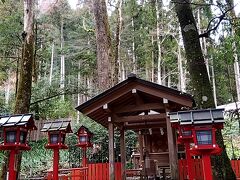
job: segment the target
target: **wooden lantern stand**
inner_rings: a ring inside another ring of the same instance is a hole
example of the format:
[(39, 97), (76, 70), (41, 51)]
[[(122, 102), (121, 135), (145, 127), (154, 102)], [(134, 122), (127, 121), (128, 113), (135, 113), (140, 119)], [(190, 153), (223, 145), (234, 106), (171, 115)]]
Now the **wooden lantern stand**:
[(71, 128), (70, 121), (52, 121), (54, 122), (49, 122), (45, 123), (41, 131), (43, 132), (47, 132), (48, 134), (48, 144), (44, 147), (47, 149), (52, 149), (53, 151), (53, 180), (57, 180), (59, 179), (58, 175), (59, 167), (59, 150), (62, 149), (68, 149), (68, 147), (64, 144), (65, 142), (66, 133), (70, 133), (72, 132)]
[(34, 123), (33, 116), (32, 114), (22, 114), (20, 115), (2, 116), (0, 119), (0, 128), (2, 128), (3, 138), (3, 142), (0, 146), (0, 150), (5, 150), (10, 151), (9, 163), (8, 168), (9, 166), (9, 180), (16, 180), (17, 178), (17, 156), (19, 152), (19, 151), (23, 151), (25, 150), (27, 151), (31, 149), (29, 146), (27, 141), (28, 131), (37, 129)]
[[(212, 174), (211, 159), (211, 155), (220, 155), (222, 151), (222, 150), (216, 143), (216, 139), (215, 134), (217, 129), (221, 129), (223, 128), (223, 124), (221, 123), (217, 123), (207, 126), (198, 126), (193, 129), (194, 138), (194, 142), (195, 146), (192, 147), (190, 151), (191, 154), (193, 155), (202, 156), (203, 170), (204, 176), (204, 180), (212, 180)], [(208, 144), (199, 144), (199, 140), (198, 137), (197, 132), (209, 132), (211, 135), (212, 142)]]
[(193, 141), (193, 136), (191, 126), (181, 126), (178, 122), (174, 122), (173, 124), (172, 122), (172, 127), (178, 130), (178, 135), (179, 135), (177, 140), (178, 144), (184, 144), (186, 157), (187, 165), (188, 178), (189, 180), (193, 180), (194, 178), (194, 172), (192, 168), (193, 166), (192, 157), (190, 151), (190, 143), (194, 142)]
[(83, 126), (81, 126), (76, 133), (78, 137), (78, 144), (75, 146), (77, 146), (81, 148), (82, 148), (83, 155), (82, 156), (82, 165), (83, 167), (87, 167), (88, 161), (86, 153), (88, 147), (92, 147), (91, 139), (93, 135), (93, 133), (92, 133), (88, 130), (89, 129)]
[[(194, 173), (191, 167), (192, 167), (191, 156), (193, 155), (198, 156), (202, 156), (203, 168), (204, 176), (204, 180), (212, 180), (212, 170), (210, 156), (213, 155), (217, 155), (221, 154), (222, 150), (216, 143), (216, 133), (217, 129), (222, 129), (224, 121), (223, 112), (224, 109), (208, 109), (206, 110), (180, 111), (175, 113), (170, 113), (170, 117), (171, 121), (173, 127), (179, 130), (179, 136), (178, 140), (185, 145), (186, 151), (186, 156), (188, 167), (188, 171), (189, 179), (194, 179)], [(187, 132), (189, 131), (189, 135), (188, 138), (184, 138), (183, 133), (184, 131)], [(190, 147), (190, 143), (194, 143), (192, 147)], [(191, 133), (191, 138), (190, 136)]]

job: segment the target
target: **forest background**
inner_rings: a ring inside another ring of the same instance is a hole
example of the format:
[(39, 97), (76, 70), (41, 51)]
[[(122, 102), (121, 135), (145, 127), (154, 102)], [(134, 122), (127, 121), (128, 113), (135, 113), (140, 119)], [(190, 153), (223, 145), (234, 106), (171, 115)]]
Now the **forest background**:
[[(76, 112), (75, 107), (101, 92), (105, 87), (99, 87), (99, 76), (104, 69), (98, 69), (98, 53), (96, 37), (96, 24), (94, 16), (94, 10), (91, 0), (79, 0), (75, 9), (71, 9), (67, 0), (43, 0), (35, 3), (34, 33), (35, 35), (33, 71), (32, 76), (33, 83), (30, 107), (30, 112), (34, 113), (36, 121), (39, 125), (46, 120), (71, 119), (73, 123), (73, 129), (77, 129), (82, 123), (95, 134), (94, 139), (95, 148), (88, 152), (93, 161), (103, 161), (107, 159), (107, 138), (107, 130)], [(111, 85), (126, 79), (128, 74), (132, 72), (141, 78), (189, 93), (193, 91), (189, 85), (190, 77), (187, 67), (187, 62), (181, 32), (176, 14), (174, 10), (174, 2), (163, 2), (159, 0), (109, 0), (107, 3), (108, 13), (106, 18), (109, 29), (110, 48), (112, 52), (110, 64), (110, 69), (115, 69), (110, 74), (113, 80)], [(212, 1), (193, 0), (191, 4), (201, 38), (200, 40), (208, 75), (214, 93), (214, 102), (216, 106), (233, 102), (237, 104), (240, 99), (239, 52), (240, 31), (239, 16), (233, 7), (233, 1), (224, 0)], [(10, 114), (14, 112), (15, 101), (19, 74), (19, 63), (22, 56), (22, 45), (24, 37), (23, 26), (23, 1), (8, 0), (0, 3), (0, 114)], [(36, 133), (31, 139), (32, 150), (23, 154), (21, 176), (28, 177), (40, 175), (52, 166), (52, 152), (43, 149), (47, 139)], [(234, 159), (240, 156), (240, 120), (237, 106), (236, 110), (228, 111), (228, 119), (223, 134), (229, 157)], [(61, 167), (79, 166), (81, 151), (74, 146), (76, 139), (75, 135), (70, 135), (67, 140), (69, 150), (61, 152)], [(127, 131), (127, 153), (130, 167), (130, 157), (132, 149), (137, 146), (134, 132)], [(119, 135), (116, 133), (116, 154), (119, 155)], [(1, 153), (0, 158), (4, 158), (5, 154)]]

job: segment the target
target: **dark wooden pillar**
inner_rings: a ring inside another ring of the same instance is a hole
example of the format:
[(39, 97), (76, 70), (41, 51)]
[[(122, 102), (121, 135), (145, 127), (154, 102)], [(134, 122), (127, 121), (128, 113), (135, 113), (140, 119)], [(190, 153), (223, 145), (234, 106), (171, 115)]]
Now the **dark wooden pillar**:
[(168, 144), (169, 158), (169, 162), (171, 174), (171, 179), (176, 180), (180, 179), (179, 178), (178, 171), (178, 164), (177, 151), (176, 140), (175, 131), (172, 129), (169, 116), (167, 116), (168, 112), (170, 112), (169, 106), (168, 104), (168, 100), (166, 99), (164, 99), (164, 102), (166, 114), (167, 134), (168, 140)]
[(125, 139), (125, 132), (124, 128), (121, 128), (120, 131), (120, 146), (121, 162), (121, 176), (122, 180), (126, 180), (126, 154)]
[(108, 117), (108, 125), (109, 141), (109, 180), (115, 180), (115, 171), (114, 167), (115, 163), (114, 146), (114, 127), (111, 117)]
[(143, 153), (143, 136), (141, 131), (140, 130), (138, 135), (139, 147), (139, 151), (140, 155), (139, 164), (143, 170), (141, 173), (141, 175), (144, 175), (145, 164), (143, 156), (144, 151)]

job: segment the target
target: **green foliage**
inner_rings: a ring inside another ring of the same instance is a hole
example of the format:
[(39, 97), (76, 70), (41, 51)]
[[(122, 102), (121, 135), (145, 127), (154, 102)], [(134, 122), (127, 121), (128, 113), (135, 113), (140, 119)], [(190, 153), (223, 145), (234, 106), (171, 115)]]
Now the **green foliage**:
[[(43, 139), (37, 142), (30, 142), (31, 150), (32, 151), (24, 151), (23, 153), (21, 170), (21, 174), (26, 178), (34, 176), (41, 176), (45, 174), (46, 176), (46, 171), (52, 168), (53, 151), (51, 150), (46, 149), (45, 146), (47, 143), (47, 139)], [(69, 167), (68, 164), (68, 158), (69, 154), (67, 150), (63, 150), (61, 151), (60, 152), (60, 156), (59, 167), (61, 168), (65, 168)]]
[(226, 121), (224, 125), (223, 134), (226, 147), (228, 155), (231, 159), (235, 159), (240, 157), (240, 148), (239, 143), (240, 145), (239, 132), (239, 126), (240, 120), (238, 116), (239, 116), (237, 111), (231, 111), (226, 114)]

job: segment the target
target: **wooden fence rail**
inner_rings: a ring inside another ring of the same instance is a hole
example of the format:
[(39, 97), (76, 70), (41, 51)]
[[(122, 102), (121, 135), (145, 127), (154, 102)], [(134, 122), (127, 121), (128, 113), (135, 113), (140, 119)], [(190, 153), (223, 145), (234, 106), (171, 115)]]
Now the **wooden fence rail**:
[[(59, 180), (70, 180), (68, 179), (75, 180), (109, 180), (109, 164), (107, 163), (97, 163), (93, 164), (88, 164), (88, 166), (84, 168), (60, 169), (59, 174), (60, 172)], [(196, 180), (203, 180), (202, 161), (201, 159), (193, 159), (193, 169)], [(187, 179), (187, 164), (185, 159), (180, 159), (179, 162), (179, 180), (183, 180)], [(240, 179), (240, 160), (231, 160), (231, 164), (234, 171), (238, 179), (239, 177)], [(122, 163), (119, 162), (115, 163), (115, 180), (121, 180), (121, 164)], [(49, 172), (47, 178), (49, 180), (53, 179), (52, 178), (52, 172)]]
[[(202, 180), (203, 178), (203, 171), (202, 160), (200, 159), (193, 159), (193, 171), (196, 178), (196, 180)], [(179, 162), (179, 172), (180, 180), (184, 180), (187, 179), (187, 164), (185, 159), (180, 159)], [(237, 179), (240, 178), (240, 160), (231, 160), (231, 164), (237, 178)]]

